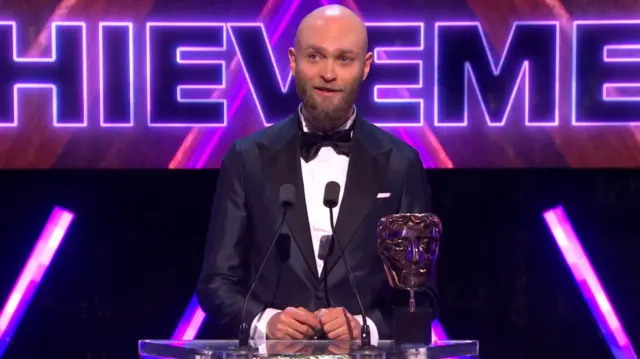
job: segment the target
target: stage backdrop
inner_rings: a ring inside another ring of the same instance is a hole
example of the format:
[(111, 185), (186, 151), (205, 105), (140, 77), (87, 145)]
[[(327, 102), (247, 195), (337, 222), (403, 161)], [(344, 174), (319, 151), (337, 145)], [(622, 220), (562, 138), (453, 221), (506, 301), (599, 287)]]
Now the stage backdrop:
[[(0, 168), (100, 167), (105, 168), (216, 168), (233, 141), (283, 119), (296, 109), (297, 100), (288, 67), (286, 51), (293, 43), (295, 28), (305, 14), (329, 0), (206, 1), (202, 0), (110, 0), (41, 0), (28, 2), (6, 0), (0, 7)], [(640, 9), (636, 1), (443, 0), (439, 1), (392, 0), (366, 1), (346, 0), (342, 3), (364, 16), (375, 61), (357, 104), (362, 115), (416, 147), (427, 167), (569, 167), (602, 166), (639, 167), (640, 131), (634, 125), (640, 118), (639, 63), (640, 21), (620, 21), (635, 18)]]

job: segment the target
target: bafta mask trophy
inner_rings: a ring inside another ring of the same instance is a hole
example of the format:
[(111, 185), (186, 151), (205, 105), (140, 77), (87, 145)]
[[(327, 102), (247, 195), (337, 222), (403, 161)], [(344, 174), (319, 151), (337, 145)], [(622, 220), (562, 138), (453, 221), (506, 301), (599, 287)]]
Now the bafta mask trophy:
[(409, 291), (408, 307), (394, 307), (394, 320), (393, 327), (394, 341), (399, 344), (409, 343), (431, 344), (431, 323), (433, 316), (430, 308), (420, 308), (416, 306), (416, 292), (426, 289), (426, 285), (433, 274), (437, 257), (442, 229), (441, 222), (438, 217), (432, 214), (402, 213), (383, 217), (378, 224), (378, 252), (381, 257), (389, 285), (396, 290)]

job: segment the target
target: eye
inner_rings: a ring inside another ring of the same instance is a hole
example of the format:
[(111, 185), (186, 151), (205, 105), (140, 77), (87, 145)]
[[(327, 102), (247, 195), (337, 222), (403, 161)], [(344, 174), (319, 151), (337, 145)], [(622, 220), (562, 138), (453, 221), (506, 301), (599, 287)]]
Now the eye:
[(307, 56), (307, 57), (309, 60), (314, 61), (319, 60), (320, 58), (319, 54), (315, 53), (312, 53)]
[(391, 255), (396, 252), (404, 250), (406, 247), (406, 243), (405, 245), (404, 241), (398, 240), (392, 240), (385, 242), (382, 249), (384, 253)]
[(350, 58), (344, 55), (342, 56), (340, 56), (339, 59), (340, 62), (350, 62), (351, 60)]
[(423, 251), (428, 251), (426, 252), (432, 251), (435, 247), (435, 243), (427, 238), (424, 238), (420, 240), (419, 244)]

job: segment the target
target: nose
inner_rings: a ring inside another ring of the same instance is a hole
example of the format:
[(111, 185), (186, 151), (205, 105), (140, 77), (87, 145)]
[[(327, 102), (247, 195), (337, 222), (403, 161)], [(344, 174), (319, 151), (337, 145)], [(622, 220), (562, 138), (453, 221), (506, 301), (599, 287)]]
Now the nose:
[(407, 261), (413, 264), (418, 263), (420, 260), (420, 252), (419, 247), (416, 242), (412, 240), (408, 246), (407, 249), (406, 253), (406, 257)]
[(333, 82), (337, 79), (337, 75), (336, 73), (334, 64), (332, 62), (328, 61), (326, 65), (321, 74), (322, 79), (326, 82), (328, 83)]
[(412, 246), (412, 253), (413, 251), (412, 259), (412, 263), (418, 263), (420, 259), (420, 254), (418, 246), (414, 243)]

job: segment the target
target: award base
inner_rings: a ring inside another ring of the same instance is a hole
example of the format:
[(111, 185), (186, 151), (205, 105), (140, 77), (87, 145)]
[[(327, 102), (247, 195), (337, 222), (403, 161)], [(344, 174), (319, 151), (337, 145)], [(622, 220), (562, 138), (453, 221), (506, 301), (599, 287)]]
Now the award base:
[(394, 307), (393, 328), (393, 336), (395, 344), (422, 344), (429, 345), (432, 341), (431, 329), (432, 317), (432, 311), (416, 308), (414, 311), (410, 311), (409, 308), (403, 307)]

